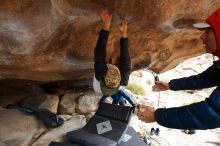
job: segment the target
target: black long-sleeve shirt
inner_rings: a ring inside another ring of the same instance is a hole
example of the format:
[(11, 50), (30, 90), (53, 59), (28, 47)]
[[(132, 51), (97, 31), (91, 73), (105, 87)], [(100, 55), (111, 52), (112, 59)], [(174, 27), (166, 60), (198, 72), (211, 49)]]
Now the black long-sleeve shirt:
[[(102, 29), (101, 29), (97, 43), (95, 48), (94, 55), (95, 65), (94, 63), (95, 72), (95, 76), (98, 81), (100, 81), (103, 77), (107, 69), (106, 63), (107, 65), (106, 58), (106, 49), (109, 33), (110, 32)], [(121, 38), (120, 41), (120, 52), (119, 65), (118, 67), (120, 71), (121, 75), (121, 80), (120, 85), (122, 86), (126, 86), (128, 83), (130, 73), (131, 69), (131, 64), (130, 57), (128, 49), (128, 38)]]

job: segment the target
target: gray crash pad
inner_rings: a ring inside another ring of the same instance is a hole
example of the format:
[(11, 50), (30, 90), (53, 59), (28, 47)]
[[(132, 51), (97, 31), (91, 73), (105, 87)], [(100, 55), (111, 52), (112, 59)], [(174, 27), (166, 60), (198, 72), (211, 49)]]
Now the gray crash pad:
[[(124, 136), (126, 138), (122, 138), (122, 139), (121, 143), (116, 146), (147, 146), (147, 145), (137, 134), (135, 130), (131, 127), (129, 127)], [(54, 142), (53, 142), (51, 142), (49, 146), (92, 146), (90, 145), (82, 145), (71, 143)], [(104, 142), (103, 141), (104, 145), (103, 146), (109, 145), (108, 144), (108, 140)], [(89, 135), (85, 135), (86, 137)], [(98, 139), (94, 139), (92, 140), (96, 140)], [(91, 139), (93, 138), (91, 137), (90, 137)]]
[(83, 145), (75, 144), (71, 143), (57, 142), (52, 142), (47, 146), (85, 146)]
[[(132, 136), (131, 137), (128, 141), (124, 142), (122, 139), (122, 142), (117, 146), (147, 146), (147, 145), (137, 134), (135, 130), (131, 127), (129, 127), (126, 133), (128, 136)], [(124, 136), (126, 136), (125, 134)]]
[(112, 104), (104, 103), (100, 103), (100, 105), (96, 113), (82, 129), (74, 131), (67, 133), (67, 138), (69, 141), (78, 143), (90, 146), (116, 146), (121, 143), (121, 139), (127, 130), (133, 110), (133, 108), (128, 106), (121, 106)]

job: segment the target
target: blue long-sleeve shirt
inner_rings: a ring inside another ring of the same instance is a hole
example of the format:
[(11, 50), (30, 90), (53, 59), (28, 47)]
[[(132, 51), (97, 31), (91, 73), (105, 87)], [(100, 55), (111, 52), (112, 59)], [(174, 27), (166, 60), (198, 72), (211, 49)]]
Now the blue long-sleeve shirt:
[(169, 128), (182, 129), (211, 129), (220, 127), (220, 60), (216, 61), (215, 61), (213, 65), (203, 72), (197, 75), (193, 75), (193, 76), (183, 78), (171, 80), (169, 83), (169, 87), (170, 89), (175, 91), (180, 90), (194, 90), (208, 88), (217, 86), (215, 90), (212, 92), (210, 96), (203, 101), (180, 107), (166, 108), (158, 108), (155, 112), (155, 118), (158, 124)]
[[(111, 96), (111, 97), (113, 100), (114, 104), (117, 104), (124, 105), (124, 100), (127, 100), (132, 106), (133, 107), (137, 106), (136, 105), (136, 102), (134, 101), (132, 97), (126, 94), (125, 91), (121, 90), (118, 90), (116, 93)], [(104, 102), (105, 100), (108, 96), (103, 95), (100, 100), (100, 102)]]

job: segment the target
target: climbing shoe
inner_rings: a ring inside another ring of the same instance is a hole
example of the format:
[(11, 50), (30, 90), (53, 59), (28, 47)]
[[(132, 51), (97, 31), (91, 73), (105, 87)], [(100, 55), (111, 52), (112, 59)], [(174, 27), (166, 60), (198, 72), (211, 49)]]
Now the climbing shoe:
[(153, 128), (151, 128), (150, 135), (154, 135), (155, 131), (155, 129)]
[(160, 132), (159, 128), (156, 128), (155, 132), (155, 136), (156, 134), (158, 136)]
[(183, 130), (184, 133), (188, 134), (192, 135), (190, 134), (195, 134), (196, 131), (191, 129), (192, 130)]

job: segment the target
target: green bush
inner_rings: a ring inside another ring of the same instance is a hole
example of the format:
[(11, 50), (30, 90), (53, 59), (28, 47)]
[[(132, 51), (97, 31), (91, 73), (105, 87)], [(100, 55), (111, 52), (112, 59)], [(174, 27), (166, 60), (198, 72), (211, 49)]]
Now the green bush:
[(145, 95), (145, 91), (144, 91), (143, 87), (142, 87), (139, 85), (133, 83), (129, 83), (126, 87), (127, 89), (131, 91), (131, 92), (135, 94), (144, 96)]

